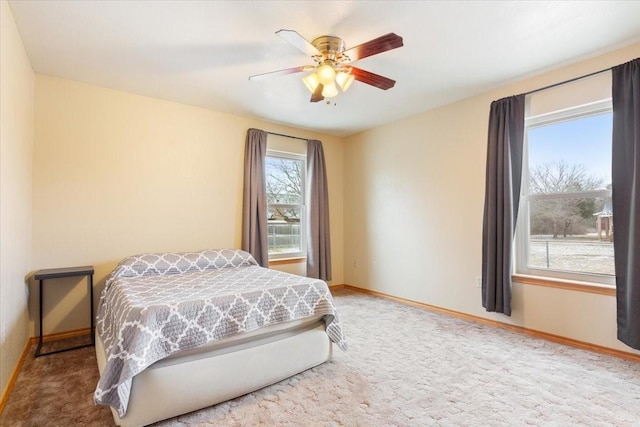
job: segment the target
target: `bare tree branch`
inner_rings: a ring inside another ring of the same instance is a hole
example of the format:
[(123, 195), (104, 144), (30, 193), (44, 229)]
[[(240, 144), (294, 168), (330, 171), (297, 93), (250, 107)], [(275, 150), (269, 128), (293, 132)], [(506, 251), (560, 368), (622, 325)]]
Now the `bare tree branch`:
[[(266, 178), (267, 204), (302, 204), (302, 191), (304, 183), (303, 172), (303, 161), (283, 159), (277, 159), (271, 158), (267, 170)], [(276, 215), (287, 220), (299, 220), (299, 210), (290, 208), (272, 207), (273, 210)]]
[[(589, 220), (600, 204), (590, 199), (554, 199), (540, 200), (530, 203), (531, 233), (552, 234), (555, 239), (561, 234), (565, 237), (571, 233), (574, 225), (582, 219)], [(551, 162), (537, 165), (530, 169), (530, 194), (554, 194), (595, 190), (603, 187), (603, 180), (589, 175), (584, 165), (580, 164), (570, 165), (563, 160), (556, 162)]]

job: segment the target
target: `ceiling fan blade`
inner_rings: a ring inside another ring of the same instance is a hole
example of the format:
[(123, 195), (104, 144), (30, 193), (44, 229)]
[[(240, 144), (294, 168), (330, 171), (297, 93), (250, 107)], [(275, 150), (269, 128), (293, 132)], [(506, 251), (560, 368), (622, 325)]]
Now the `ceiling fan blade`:
[(386, 77), (367, 71), (355, 67), (351, 67), (351, 74), (354, 76), (355, 80), (371, 85), (380, 89), (385, 90), (392, 88), (395, 84), (395, 80), (390, 79)]
[(323, 100), (325, 98), (322, 96), (322, 92), (324, 88), (324, 84), (318, 84), (315, 91), (314, 92), (311, 97), (310, 102), (318, 102)]
[(389, 33), (349, 49), (342, 53), (346, 55), (350, 61), (355, 61), (361, 59), (403, 46), (403, 38), (394, 33)]
[(300, 66), (292, 68), (285, 69), (264, 73), (250, 76), (248, 80), (256, 80), (270, 77), (274, 76), (291, 74), (306, 71), (315, 67), (306, 65), (304, 66)]
[(312, 44), (300, 35), (300, 34), (293, 30), (289, 30), (282, 29), (276, 32), (276, 34), (286, 41), (294, 46), (304, 53), (311, 57), (318, 56), (322, 56), (322, 53)]

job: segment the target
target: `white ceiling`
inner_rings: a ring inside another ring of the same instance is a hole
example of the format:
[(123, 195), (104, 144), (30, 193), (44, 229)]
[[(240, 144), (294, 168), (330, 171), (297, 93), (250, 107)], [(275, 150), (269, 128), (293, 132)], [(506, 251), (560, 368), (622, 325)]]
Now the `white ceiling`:
[[(275, 122), (345, 136), (490, 90), (507, 82), (640, 41), (640, 1), (327, 1), (13, 1), (9, 2), (35, 72), (235, 114), (252, 116)], [(385, 92), (357, 81), (330, 103), (309, 103), (310, 94), (301, 81), (302, 73), (280, 76), (265, 80), (248, 81), (250, 75), (307, 64), (314, 61), (274, 34), (279, 29), (294, 29), (309, 41), (322, 34), (342, 37), (348, 48), (393, 31), (404, 38), (404, 47), (358, 61), (353, 65), (397, 80), (395, 87)]]

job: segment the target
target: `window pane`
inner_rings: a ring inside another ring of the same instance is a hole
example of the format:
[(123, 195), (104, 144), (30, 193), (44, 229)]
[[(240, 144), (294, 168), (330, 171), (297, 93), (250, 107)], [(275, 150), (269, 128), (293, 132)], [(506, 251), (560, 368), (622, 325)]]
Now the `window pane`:
[(554, 198), (541, 200), (533, 200), (529, 201), (530, 226), (528, 267), (532, 268), (571, 272), (614, 275), (614, 259), (611, 205), (610, 199), (588, 198)]
[(604, 190), (611, 191), (611, 148), (612, 114), (608, 112), (589, 116), (581, 116), (567, 120), (565, 116), (552, 123), (527, 129), (528, 155), (528, 188), (529, 192), (528, 209), (529, 218), (527, 267), (531, 269), (568, 272), (573, 273), (614, 275), (614, 261), (611, 199)]
[(272, 157), (266, 157), (266, 180), (267, 204), (302, 204), (304, 183), (303, 179), (304, 167), (304, 162), (300, 160)]
[(287, 206), (269, 206), (267, 211), (268, 219), (268, 250), (270, 254), (277, 255), (303, 252), (301, 234), (301, 225), (300, 220), (302, 213), (301, 207)]
[(611, 149), (612, 113), (607, 113), (559, 122), (530, 129), (527, 134), (529, 150), (529, 170), (530, 174), (529, 187), (530, 194), (542, 194), (585, 191), (610, 188), (611, 178)]
[(269, 255), (276, 258), (291, 255), (295, 256), (303, 255), (306, 251), (303, 233), (304, 228), (302, 223), (303, 217), (305, 162), (304, 157), (291, 154), (267, 153), (265, 173), (266, 177), (268, 246)]

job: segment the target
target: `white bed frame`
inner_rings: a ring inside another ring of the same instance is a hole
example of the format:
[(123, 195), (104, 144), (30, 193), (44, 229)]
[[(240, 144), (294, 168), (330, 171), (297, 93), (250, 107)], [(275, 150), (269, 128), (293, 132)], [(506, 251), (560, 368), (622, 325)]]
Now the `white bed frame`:
[[(331, 357), (332, 345), (325, 331), (325, 322), (317, 318), (284, 323), (228, 338), (202, 348), (171, 356), (155, 363), (133, 378), (130, 398), (126, 415), (120, 418), (115, 410), (111, 408), (115, 423), (125, 427), (145, 425), (207, 407), (251, 392), (277, 382), (325, 362)], [(106, 361), (105, 350), (100, 336), (96, 332), (96, 351), (99, 370), (103, 371)]]

